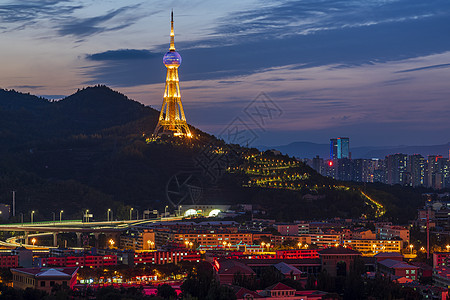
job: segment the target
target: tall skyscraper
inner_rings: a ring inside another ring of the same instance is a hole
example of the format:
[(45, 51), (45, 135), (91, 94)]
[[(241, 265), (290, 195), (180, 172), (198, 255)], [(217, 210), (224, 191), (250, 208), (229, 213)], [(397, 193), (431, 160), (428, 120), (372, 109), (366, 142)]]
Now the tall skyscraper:
[(428, 165), (427, 172), (427, 186), (432, 188), (439, 189), (443, 188), (445, 184), (445, 175), (447, 167), (448, 167), (447, 162), (441, 155), (429, 155), (427, 161)]
[(154, 136), (165, 134), (176, 136), (182, 136), (191, 137), (192, 135), (188, 126), (186, 120), (181, 100), (181, 96), (179, 84), (178, 69), (182, 60), (180, 54), (175, 50), (174, 41), (174, 31), (173, 12), (172, 10), (171, 19), (170, 48), (163, 58), (163, 62), (167, 69), (166, 81), (163, 102), (158, 123), (154, 131)]
[(407, 167), (407, 171), (410, 175), (411, 182), (411, 186), (415, 187), (419, 186), (423, 186), (425, 183), (425, 170), (426, 162), (424, 158), (419, 154), (413, 154), (415, 155), (410, 155), (408, 158)]
[(386, 156), (385, 160), (386, 172), (386, 177), (385, 179), (387, 184), (399, 184), (404, 185), (407, 174), (407, 154), (394, 154)]
[(340, 137), (338, 138), (337, 139), (337, 158), (340, 159), (346, 158), (350, 158), (349, 143), (349, 138), (347, 137)]
[(331, 140), (330, 138), (330, 159), (337, 159), (338, 147), (337, 140), (336, 138), (332, 138)]

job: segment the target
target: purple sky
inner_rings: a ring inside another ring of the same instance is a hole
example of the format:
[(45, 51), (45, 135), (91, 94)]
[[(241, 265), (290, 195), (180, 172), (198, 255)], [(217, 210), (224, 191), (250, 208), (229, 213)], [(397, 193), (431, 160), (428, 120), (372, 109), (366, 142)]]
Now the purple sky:
[(254, 128), (257, 137), (253, 145), (277, 145), (297, 141), (327, 143), (330, 137), (350, 136), (352, 146), (371, 145), (413, 145), (442, 144), (450, 141), (450, 2), (446, 0), (354, 0), (248, 1), (171, 1), (103, 0), (44, 0), (24, 1), (15, 0), (0, 2), (0, 28), (2, 39), (0, 46), (0, 86), (56, 99), (71, 94), (81, 87), (96, 84), (105, 84), (145, 104), (160, 109), (165, 77), (162, 56), (169, 46), (169, 14), (173, 7), (175, 16), (175, 44), (183, 59), (180, 72), (182, 97), (188, 122), (210, 133), (219, 134), (234, 118), (242, 116), (246, 106), (262, 92), (267, 93), (282, 111), (282, 115), (273, 118), (264, 124), (264, 128)]

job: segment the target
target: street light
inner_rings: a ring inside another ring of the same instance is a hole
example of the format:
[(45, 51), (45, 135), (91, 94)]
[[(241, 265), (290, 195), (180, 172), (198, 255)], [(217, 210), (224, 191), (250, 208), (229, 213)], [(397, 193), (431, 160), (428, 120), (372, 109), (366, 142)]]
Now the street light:
[(53, 222), (54, 226), (55, 224), (55, 217), (56, 219), (55, 214), (56, 216), (55, 212), (52, 212)]
[(135, 208), (131, 208), (130, 211), (130, 220), (132, 220), (132, 212), (134, 209)]
[(37, 240), (35, 239), (37, 238), (32, 238), (31, 243), (32, 241), (33, 246), (34, 246)]
[(180, 218), (181, 214), (181, 207), (183, 206), (179, 205), (178, 210), (178, 215)]
[(185, 241), (186, 248), (188, 248), (189, 244), (189, 241)]
[(60, 223), (62, 223), (62, 215), (64, 211), (62, 209), (60, 212)]
[(165, 206), (165, 212), (164, 216), (167, 217), (167, 212), (168, 206)]
[(449, 253), (450, 245), (446, 245), (447, 251), (447, 253), (448, 251)]
[(112, 209), (108, 209), (107, 212), (107, 222), (111, 221), (110, 220), (110, 216), (109, 218), (111, 210)]
[(115, 243), (113, 239), (110, 239), (109, 242), (111, 248), (113, 248), (113, 247)]
[(31, 214), (31, 224), (33, 224), (33, 219), (35, 218), (33, 218), (35, 211), (32, 211)]
[(302, 246), (302, 243), (300, 242), (297, 244), (299, 248), (300, 250)]
[(153, 247), (155, 243), (153, 241), (149, 240), (147, 240), (148, 247), (149, 249), (153, 249)]
[(412, 253), (413, 250), (413, 244), (410, 244), (409, 246), (411, 251), (411, 255), (413, 252)]
[(88, 208), (85, 212), (85, 218), (86, 222), (89, 222), (89, 218), (88, 214), (89, 210)]

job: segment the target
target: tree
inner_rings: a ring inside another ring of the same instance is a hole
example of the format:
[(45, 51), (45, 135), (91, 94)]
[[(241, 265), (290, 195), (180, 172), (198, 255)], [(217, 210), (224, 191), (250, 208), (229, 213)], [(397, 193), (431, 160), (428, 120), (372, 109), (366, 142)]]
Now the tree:
[(157, 293), (158, 296), (165, 299), (175, 299), (177, 298), (177, 294), (176, 292), (170, 285), (166, 284), (163, 284), (158, 286)]
[(210, 288), (213, 281), (213, 270), (211, 264), (204, 262), (198, 264), (197, 268), (193, 269), (189, 274), (181, 286), (182, 294), (183, 292), (183, 297), (187, 295), (193, 296), (199, 299), (205, 299), (208, 293)]
[(231, 300), (236, 299), (236, 295), (234, 291), (234, 290), (229, 287), (224, 285), (220, 285), (219, 283), (215, 282), (211, 285), (207, 295), (206, 300)]

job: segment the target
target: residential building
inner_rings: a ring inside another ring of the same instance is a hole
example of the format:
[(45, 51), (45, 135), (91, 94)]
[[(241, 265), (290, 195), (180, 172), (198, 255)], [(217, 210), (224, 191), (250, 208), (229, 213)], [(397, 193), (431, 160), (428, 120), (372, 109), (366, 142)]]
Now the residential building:
[(385, 225), (376, 228), (379, 238), (383, 240), (391, 240), (397, 237), (401, 239), (404, 243), (409, 244), (410, 238), (410, 231), (409, 229), (402, 226), (390, 225)]
[(77, 275), (78, 267), (73, 267), (71, 268), (27, 268), (11, 269), (13, 277), (13, 284), (14, 288), (20, 289), (24, 289), (29, 288), (41, 290), (50, 293), (55, 286), (58, 285), (62, 287), (68, 287), (72, 290), (77, 280)]
[(322, 270), (326, 270), (331, 276), (345, 276), (349, 273), (350, 269), (354, 262), (356, 258), (361, 256), (360, 252), (347, 248), (341, 247), (332, 247), (324, 249), (318, 252), (322, 267)]
[(386, 183), (391, 185), (398, 184), (404, 185), (406, 177), (407, 169), (407, 154), (392, 154), (394, 155), (389, 155), (385, 157), (386, 169)]
[(321, 233), (323, 234), (316, 234), (302, 235), (301, 238), (306, 237), (310, 238), (310, 243), (314, 245), (316, 245), (320, 248), (323, 248), (333, 246), (341, 244), (342, 236), (339, 234), (325, 234)]
[(18, 255), (14, 255), (6, 253), (2, 253), (0, 256), (0, 268), (15, 268), (19, 266)]
[(197, 230), (199, 231), (194, 231), (178, 232), (174, 234), (173, 240), (183, 245), (186, 242), (194, 242), (201, 246), (217, 246), (229, 243), (233, 245), (240, 244), (253, 245), (253, 238), (252, 233), (246, 232), (237, 232), (235, 233), (224, 230), (222, 231), (213, 230), (209, 231), (203, 230)]
[(433, 269), (433, 273), (432, 278), (434, 286), (443, 287), (447, 289), (450, 285), (450, 268), (449, 268), (445, 266), (439, 266), (434, 268)]
[(381, 273), (395, 275), (395, 276), (404, 277), (408, 279), (417, 280), (418, 280), (418, 272), (419, 268), (401, 261), (389, 259), (387, 259), (377, 262), (377, 268)]
[(37, 264), (43, 267), (59, 266), (60, 267), (81, 267), (102, 268), (108, 266), (113, 266), (117, 265), (117, 255), (71, 255), (69, 256), (61, 256), (45, 257), (38, 259), (41, 261)]
[(200, 252), (196, 251), (182, 250), (176, 250), (172, 251), (139, 251), (134, 253), (134, 265), (145, 264), (154, 264), (158, 265), (172, 263), (176, 264), (182, 261), (189, 261), (200, 262), (201, 258)]
[(296, 294), (296, 290), (282, 283), (277, 283), (273, 285), (268, 287), (259, 293), (261, 295), (267, 298), (272, 299), (288, 299), (297, 300), (306, 299), (306, 297), (298, 296)]
[(361, 240), (353, 239), (351, 240), (344, 240), (343, 245), (350, 248), (360, 252), (364, 255), (373, 255), (377, 254), (381, 252), (400, 252), (402, 248), (402, 240)]
[(298, 236), (299, 234), (299, 224), (275, 224), (274, 226), (275, 228), (281, 235), (286, 236)]
[(300, 270), (295, 267), (285, 263), (286, 262), (281, 262), (274, 265), (272, 266), (284, 277), (282, 278), (286, 278), (294, 280), (299, 280), (303, 277), (305, 277), (301, 275), (303, 274)]
[(450, 252), (434, 252), (433, 255), (433, 268), (439, 267), (442, 266), (450, 267), (449, 263), (450, 253)]

